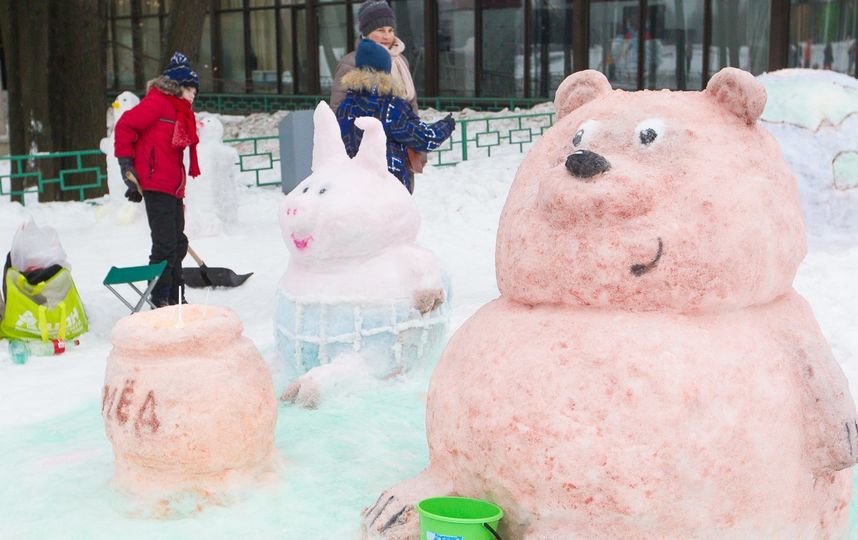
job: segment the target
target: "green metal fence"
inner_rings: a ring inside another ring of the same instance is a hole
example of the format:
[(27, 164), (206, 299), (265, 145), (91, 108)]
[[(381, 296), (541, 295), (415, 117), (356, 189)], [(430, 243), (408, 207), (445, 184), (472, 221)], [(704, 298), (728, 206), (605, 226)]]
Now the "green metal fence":
[[(201, 93), (194, 101), (194, 110), (225, 114), (241, 114), (275, 112), (279, 110), (302, 110), (313, 109), (322, 100), (329, 101), (330, 95), (290, 95), (268, 94), (225, 94)], [(421, 109), (432, 109), (448, 112), (460, 111), (467, 108), (471, 110), (497, 112), (506, 109), (513, 110), (517, 108), (531, 108), (535, 105), (549, 101), (549, 98), (508, 98), (439, 96), (417, 98)], [(109, 93), (108, 97), (111, 101), (116, 97), (117, 93)]]
[(554, 123), (555, 112), (509, 115), (481, 118), (457, 120), (456, 129), (450, 138), (430, 155), (431, 162), (438, 165), (452, 165), (462, 161), (493, 156), (498, 154), (523, 153)]
[[(73, 193), (80, 201), (97, 192), (87, 193), (90, 189), (98, 190), (106, 180), (106, 162), (100, 150), (13, 156), (0, 156), (0, 196), (21, 196), (25, 193), (43, 192), (47, 186), (58, 183), (60, 191)], [(504, 115), (459, 120), (451, 137), (430, 155), (431, 163), (442, 166), (451, 165), (468, 160), (505, 154), (524, 153), (554, 122), (554, 112)], [(281, 184), (280, 171), (279, 136), (265, 136), (228, 139), (223, 142), (238, 149), (238, 158), (236, 164), (239, 180), (244, 185), (273, 186)], [(39, 165), (58, 161), (66, 167), (59, 168), (56, 177), (46, 178)], [(99, 156), (101, 160), (99, 166), (85, 166), (83, 162), (87, 156)], [(11, 189), (12, 180), (23, 180), (25, 188), (15, 191)], [(81, 183), (78, 175), (89, 175), (90, 180)], [(75, 177), (74, 184), (66, 181)], [(73, 166), (67, 165), (69, 159)]]
[[(56, 184), (62, 192), (71, 192), (81, 201), (97, 192), (106, 181), (106, 163), (100, 158), (101, 164), (85, 166), (84, 161), (88, 156), (98, 156), (103, 158), (104, 154), (99, 150), (76, 151), (49, 153), (30, 155), (0, 156), (0, 196), (23, 197), (25, 193), (42, 193), (49, 186)], [(23, 189), (14, 190), (12, 186), (14, 180), (21, 180)], [(45, 177), (49, 170), (55, 170), (56, 177)], [(97, 158), (93, 158), (87, 161), (93, 162)], [(66, 165), (71, 160), (72, 166)]]
[(281, 181), (280, 175), (279, 136), (272, 136), (253, 137), (234, 139), (225, 139), (224, 143), (236, 147), (239, 153), (236, 165), (239, 169), (239, 174), (252, 176), (254, 185), (261, 186), (280, 185)]

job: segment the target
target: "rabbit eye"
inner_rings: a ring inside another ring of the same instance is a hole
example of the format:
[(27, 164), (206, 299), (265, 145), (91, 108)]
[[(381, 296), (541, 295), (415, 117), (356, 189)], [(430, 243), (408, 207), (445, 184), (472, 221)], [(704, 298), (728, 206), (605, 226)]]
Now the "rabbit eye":
[(305, 187), (302, 191), (302, 193), (307, 193), (309, 189), (309, 187)]
[(583, 129), (579, 129), (576, 133), (572, 141), (574, 146), (579, 146), (582, 140), (584, 134), (584, 130)]
[(320, 189), (318, 193), (320, 194), (320, 195), (325, 193), (326, 192), (326, 188), (324, 187)]

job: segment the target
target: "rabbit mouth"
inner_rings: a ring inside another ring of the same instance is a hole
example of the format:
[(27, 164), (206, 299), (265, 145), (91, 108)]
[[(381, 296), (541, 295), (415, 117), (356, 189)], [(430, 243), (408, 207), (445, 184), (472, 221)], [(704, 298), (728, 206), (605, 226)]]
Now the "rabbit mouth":
[(312, 235), (309, 235), (303, 238), (297, 238), (295, 234), (291, 233), (291, 238), (295, 246), (299, 250), (303, 250), (307, 248), (312, 240), (314, 239)]

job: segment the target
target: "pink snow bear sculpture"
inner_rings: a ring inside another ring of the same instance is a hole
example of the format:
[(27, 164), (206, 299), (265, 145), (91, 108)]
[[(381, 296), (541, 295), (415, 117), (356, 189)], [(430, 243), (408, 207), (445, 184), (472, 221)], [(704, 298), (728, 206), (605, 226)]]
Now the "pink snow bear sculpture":
[(102, 400), (102, 412), (108, 437), (113, 446), (116, 463), (115, 480), (120, 489), (142, 496), (159, 496), (182, 492), (196, 493), (208, 499), (217, 498), (224, 490), (248, 485), (272, 469), (275, 463), (274, 430), (277, 413), (271, 376), (261, 356), (251, 341), (242, 335), (242, 326), (237, 316), (228, 309), (213, 306), (189, 305), (179, 314), (178, 307), (163, 308), (126, 317), (117, 323), (112, 334), (114, 348), (108, 357)]
[(556, 92), (557, 123), (538, 141), (520, 166), (500, 220), (495, 261), (501, 297), (479, 310), (451, 339), (431, 380), (426, 413), (431, 465), (421, 475), (389, 489), (364, 514), (364, 530), (391, 538), (416, 538), (417, 520), (411, 504), (427, 496), (454, 494), (489, 499), (503, 507), (502, 537), (536, 539), (599, 538), (829, 538), (844, 535), (858, 440), (854, 405), (845, 380), (808, 306), (791, 286), (806, 249), (795, 181), (772, 137), (757, 122), (767, 96), (749, 73), (729, 68), (716, 73), (703, 92), (614, 91), (600, 72), (584, 71), (568, 77)]
[[(366, 371), (381, 377), (402, 373), (437, 358), (446, 333), (447, 297), (442, 266), (436, 255), (416, 243), (421, 217), (412, 196), (387, 169), (386, 138), (382, 125), (375, 117), (358, 118), (356, 123), (364, 132), (358, 153), (350, 160), (342, 141), (339, 125), (333, 112), (324, 101), (315, 109), (312, 174), (286, 196), (280, 214), (281, 231), (290, 253), (289, 265), (279, 285), (275, 324), (276, 343), (290, 381), (314, 368), (333, 362), (340, 355), (357, 353), (367, 362)], [(283, 399), (294, 401), (297, 385)]]

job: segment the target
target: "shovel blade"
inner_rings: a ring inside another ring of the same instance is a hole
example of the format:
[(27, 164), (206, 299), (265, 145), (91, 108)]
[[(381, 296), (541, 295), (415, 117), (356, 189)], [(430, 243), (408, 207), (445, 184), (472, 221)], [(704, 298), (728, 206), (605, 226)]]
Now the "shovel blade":
[(244, 274), (240, 275), (228, 268), (216, 267), (194, 268), (182, 268), (183, 279), (186, 286), (193, 288), (218, 287), (237, 287), (243, 284), (253, 273)]

